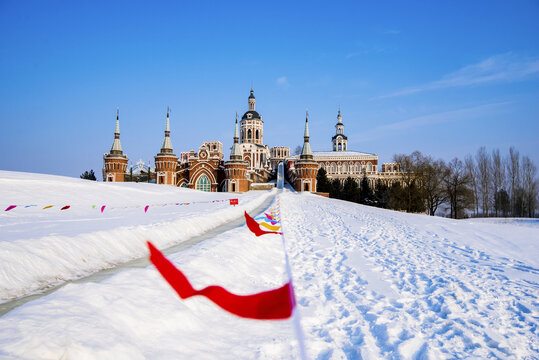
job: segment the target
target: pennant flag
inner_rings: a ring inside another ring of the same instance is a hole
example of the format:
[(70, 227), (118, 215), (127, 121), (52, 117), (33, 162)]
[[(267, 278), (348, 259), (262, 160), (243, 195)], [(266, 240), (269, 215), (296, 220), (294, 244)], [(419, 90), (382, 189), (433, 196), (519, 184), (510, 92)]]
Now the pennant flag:
[(270, 215), (266, 213), (264, 213), (268, 219), (273, 220), (274, 220), (274, 216)]
[(70, 205), (68, 205), (63, 207), (59, 210), (66, 210), (70, 208)]
[(101, 213), (103, 213), (104, 209), (105, 211), (106, 205), (103, 205), (101, 208)]
[(17, 205), (11, 205), (5, 209), (5, 211), (9, 211), (15, 208), (16, 208)]
[(147, 241), (150, 252), (150, 260), (165, 279), (183, 300), (197, 295), (204, 296), (223, 309), (231, 313), (244, 318), (267, 320), (274, 320), (290, 318), (295, 305), (293, 290), (290, 282), (279, 288), (251, 295), (236, 295), (219, 286), (209, 286), (201, 290), (195, 290), (190, 283), (184, 274), (177, 268), (151, 243)]
[(281, 232), (269, 231), (262, 230), (259, 225), (252, 217), (248, 215), (246, 211), (244, 213), (245, 215), (247, 227), (248, 227), (250, 231), (254, 233), (257, 237), (266, 234), (282, 234)]
[(43, 209), (46, 209), (54, 207), (52, 206), (54, 205), (51, 205), (43, 207)]
[(268, 224), (264, 222), (260, 223), (259, 224), (259, 225), (264, 227), (270, 230), (275, 231), (279, 230), (280, 228), (280, 226), (273, 226)]
[(144, 209), (145, 214), (146, 213), (149, 207), (149, 205), (146, 205)]

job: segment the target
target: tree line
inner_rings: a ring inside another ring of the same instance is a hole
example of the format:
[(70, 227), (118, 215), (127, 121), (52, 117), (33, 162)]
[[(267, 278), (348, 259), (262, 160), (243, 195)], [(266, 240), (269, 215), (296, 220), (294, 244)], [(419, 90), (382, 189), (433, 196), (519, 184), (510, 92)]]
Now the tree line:
[(401, 165), (401, 180), (388, 186), (379, 179), (373, 189), (365, 175), (358, 184), (351, 176), (342, 183), (339, 179), (329, 180), (326, 172), (323, 168), (319, 169), (317, 180), (317, 191), (329, 193), (330, 197), (378, 207), (417, 213), (426, 213), (433, 216), (442, 208), (447, 208), (450, 218), (461, 218), (471, 216), (535, 217), (538, 200), (538, 192), (537, 167), (528, 156), (521, 157), (518, 151), (512, 146), (506, 156), (501, 155), (499, 149), (494, 149), (490, 154), (485, 147), (480, 147), (475, 155), (467, 155), (463, 161), (457, 158), (447, 162), (424, 155), (418, 151), (409, 154), (395, 154), (393, 160)]

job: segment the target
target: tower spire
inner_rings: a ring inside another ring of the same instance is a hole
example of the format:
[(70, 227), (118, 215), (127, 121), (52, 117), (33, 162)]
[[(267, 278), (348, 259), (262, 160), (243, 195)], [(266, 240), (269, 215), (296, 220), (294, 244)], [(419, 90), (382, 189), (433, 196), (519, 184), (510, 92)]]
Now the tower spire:
[(255, 106), (256, 100), (254, 95), (254, 91), (252, 87), (251, 86), (250, 94), (248, 100), (248, 107), (249, 111), (255, 111)]
[(231, 151), (230, 156), (230, 160), (232, 161), (236, 160), (237, 161), (242, 160), (242, 153), (241, 148), (239, 144), (238, 121), (237, 123), (237, 113), (236, 111), (235, 125), (234, 138), (234, 142)]
[(161, 152), (162, 153), (173, 153), (173, 150), (172, 145), (170, 139), (170, 125), (169, 116), (170, 110), (168, 106), (167, 107), (167, 115), (166, 120), (165, 137), (162, 145)]
[(113, 143), (111, 149), (111, 154), (123, 154), (122, 149), (120, 141), (120, 137), (119, 118), (119, 106), (117, 109), (117, 114), (115, 131), (115, 135)]
[(309, 117), (308, 110), (306, 110), (305, 130), (304, 131), (304, 142), (302, 150), (300, 157), (300, 159), (312, 159), (313, 157), (312, 152), (310, 147), (309, 138), (308, 119)]

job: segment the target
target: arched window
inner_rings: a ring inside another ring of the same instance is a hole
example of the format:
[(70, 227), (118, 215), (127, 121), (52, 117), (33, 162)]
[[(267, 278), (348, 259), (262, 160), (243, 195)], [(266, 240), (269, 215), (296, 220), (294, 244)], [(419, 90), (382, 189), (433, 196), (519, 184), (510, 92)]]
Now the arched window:
[(360, 169), (359, 171), (359, 164), (356, 164), (355, 168), (355, 172), (358, 173), (359, 173)]
[(336, 168), (334, 163), (331, 168), (332, 169), (332, 173), (336, 173)]
[(343, 151), (346, 151), (346, 143), (344, 143), (343, 146)]
[(369, 163), (367, 165), (367, 171), (370, 172), (372, 171), (372, 165), (373, 164)]
[(252, 138), (252, 134), (251, 129), (248, 129), (247, 135), (247, 139), (251, 139)]
[(344, 173), (348, 172), (348, 166), (349, 165), (345, 164), (343, 166), (343, 172), (346, 172)]
[(207, 175), (203, 174), (198, 179), (196, 183), (196, 189), (199, 190), (209, 192), (211, 191), (211, 187), (209, 177), (208, 179)]
[(259, 138), (259, 130), (257, 129), (255, 133), (255, 136), (258, 141)]
[(338, 150), (341, 151), (342, 149), (342, 147), (340, 146), (342, 146), (340, 142), (338, 145)]

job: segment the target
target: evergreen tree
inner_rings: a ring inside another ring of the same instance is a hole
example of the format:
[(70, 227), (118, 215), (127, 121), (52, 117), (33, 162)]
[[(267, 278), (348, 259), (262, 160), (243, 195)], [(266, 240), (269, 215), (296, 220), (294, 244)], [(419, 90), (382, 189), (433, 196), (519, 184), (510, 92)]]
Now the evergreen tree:
[(395, 210), (406, 210), (406, 198), (407, 200), (406, 194), (403, 189), (402, 186), (398, 181), (390, 187), (389, 192), (389, 197), (388, 208)]
[(317, 176), (317, 187), (316, 191), (318, 192), (322, 192), (329, 193), (331, 192), (332, 185), (328, 178), (327, 179), (327, 174), (325, 170), (321, 167), (318, 171)]
[(353, 178), (349, 177), (345, 180), (345, 181), (342, 192), (342, 199), (345, 200), (353, 202), (359, 202), (359, 197), (360, 193), (359, 188), (357, 183)]
[(370, 186), (369, 181), (365, 175), (364, 175), (361, 181), (361, 183), (359, 195), (359, 203), (362, 204), (369, 205), (373, 205), (374, 203), (374, 199), (373, 192)]
[(96, 177), (94, 172), (92, 168), (89, 172), (87, 171), (86, 171), (82, 174), (80, 176), (81, 179), (84, 179), (96, 181)]
[(495, 208), (499, 211), (498, 214), (504, 217), (508, 216), (510, 212), (510, 199), (509, 195), (506, 190), (502, 188), (502, 189), (498, 191), (495, 195)]
[(380, 180), (378, 180), (376, 186), (374, 193), (374, 198), (375, 206), (383, 208), (388, 208), (389, 204), (390, 195), (389, 188), (387, 185)]
[(341, 183), (339, 179), (333, 179), (331, 182), (330, 197), (333, 198), (342, 199), (342, 187)]

